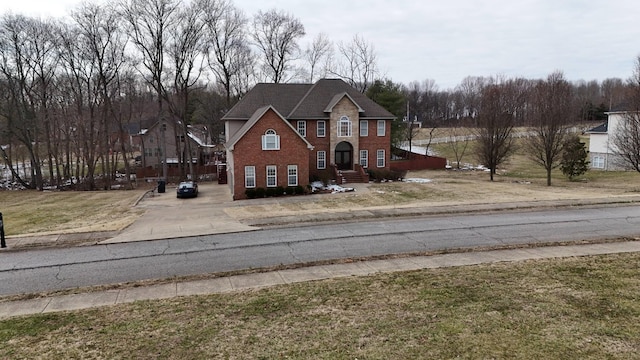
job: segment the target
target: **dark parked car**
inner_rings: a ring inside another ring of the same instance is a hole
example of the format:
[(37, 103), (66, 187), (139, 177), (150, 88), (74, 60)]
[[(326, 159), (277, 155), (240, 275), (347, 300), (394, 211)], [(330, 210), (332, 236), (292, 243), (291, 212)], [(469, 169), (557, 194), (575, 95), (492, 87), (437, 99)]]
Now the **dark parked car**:
[(178, 185), (177, 190), (177, 196), (178, 198), (189, 197), (197, 197), (198, 193), (198, 188), (197, 183), (196, 183), (192, 181), (185, 181), (187, 182), (182, 182)]

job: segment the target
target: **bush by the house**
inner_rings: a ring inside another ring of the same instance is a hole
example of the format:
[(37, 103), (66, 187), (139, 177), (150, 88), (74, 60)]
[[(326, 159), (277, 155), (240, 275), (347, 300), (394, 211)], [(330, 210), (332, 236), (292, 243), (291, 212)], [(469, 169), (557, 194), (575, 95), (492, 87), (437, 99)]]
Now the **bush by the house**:
[(369, 175), (369, 179), (374, 182), (395, 181), (402, 180), (406, 175), (406, 171), (382, 170), (376, 170), (368, 169), (367, 171)]
[(248, 199), (252, 199), (256, 198), (256, 189), (250, 188), (245, 190), (245, 195)]
[(256, 198), (264, 198), (266, 194), (266, 189), (262, 188), (256, 188)]

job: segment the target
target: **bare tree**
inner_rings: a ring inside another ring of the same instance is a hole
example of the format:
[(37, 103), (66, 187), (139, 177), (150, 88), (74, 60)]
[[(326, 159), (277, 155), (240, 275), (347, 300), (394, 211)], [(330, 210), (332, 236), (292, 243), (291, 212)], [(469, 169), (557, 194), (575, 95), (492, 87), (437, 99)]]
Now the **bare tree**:
[(514, 98), (508, 83), (506, 84), (495, 84), (487, 85), (482, 89), (477, 118), (478, 123), (477, 132), (477, 142), (476, 154), (479, 161), (489, 168), (490, 172), (490, 180), (493, 182), (497, 167), (501, 164), (512, 154), (515, 149), (513, 134), (515, 119), (515, 109), (517, 105)]
[[(190, 96), (195, 87), (202, 72), (203, 54), (205, 47), (201, 7), (194, 5), (188, 5), (176, 10), (175, 14), (176, 20), (169, 27), (170, 38), (167, 47), (170, 60), (170, 72), (173, 76), (171, 86), (163, 88), (163, 96), (169, 107), (170, 112), (180, 120), (178, 129), (174, 134), (181, 134), (176, 140), (176, 147), (180, 161), (182, 176), (185, 177), (185, 167), (187, 163), (192, 180), (196, 176), (193, 166), (192, 157), (194, 152), (191, 148), (191, 143), (188, 136), (188, 126), (189, 122), (188, 113)], [(170, 93), (167, 88), (172, 89)]]
[(176, 11), (179, 5), (178, 0), (126, 0), (121, 5), (121, 10), (125, 20), (129, 26), (128, 28), (131, 39), (136, 48), (142, 55), (142, 64), (147, 73), (144, 78), (156, 92), (157, 96), (158, 110), (162, 111), (163, 74), (165, 67), (165, 57), (166, 43), (168, 38), (167, 31), (175, 20), (173, 15)]
[(300, 20), (285, 12), (274, 9), (265, 12), (259, 11), (254, 18), (253, 23), (253, 39), (260, 50), (263, 57), (263, 62), (262, 66), (265, 76), (275, 83), (281, 83), (289, 81), (294, 75), (291, 74), (293, 67), (292, 63), (299, 57), (300, 49), (297, 41), (306, 34), (304, 27)]
[[(80, 30), (79, 38), (86, 54), (93, 63), (95, 70), (97, 95), (100, 105), (100, 120), (102, 136), (100, 137), (102, 166), (107, 190), (111, 187), (111, 180), (115, 177), (118, 161), (117, 155), (122, 154), (125, 165), (125, 171), (128, 176), (130, 172), (125, 145), (125, 138), (122, 134), (125, 129), (123, 116), (113, 104), (115, 99), (120, 96), (119, 78), (121, 69), (127, 60), (125, 53), (126, 41), (126, 36), (120, 31), (122, 22), (116, 11), (107, 5), (99, 5), (87, 3), (83, 3), (71, 14)], [(114, 147), (119, 144), (120, 151)], [(116, 137), (111, 136), (115, 133)]]
[(318, 66), (325, 66), (320, 77), (324, 77), (327, 72), (328, 62), (332, 58), (333, 50), (333, 45), (325, 33), (319, 33), (304, 53), (304, 59), (307, 63), (309, 67), (309, 82), (311, 83), (315, 82)]
[(378, 74), (377, 61), (377, 56), (373, 44), (366, 42), (364, 38), (357, 34), (353, 38), (351, 42), (346, 44), (342, 42), (338, 44), (338, 51), (341, 56), (337, 61), (336, 69), (329, 71), (333, 74), (340, 77), (352, 86), (361, 92), (365, 93)]
[(246, 31), (247, 19), (243, 12), (232, 4), (229, 0), (201, 0), (200, 4), (204, 18), (205, 33), (207, 38), (207, 58), (209, 67), (214, 74), (217, 80), (224, 88), (226, 95), (226, 105), (230, 108), (233, 95), (241, 95), (235, 91), (241, 87), (242, 79), (247, 76), (246, 72), (252, 73), (252, 67), (253, 58), (246, 37)]
[(24, 179), (17, 177), (24, 185), (42, 190), (44, 181), (41, 163), (41, 145), (46, 145), (46, 158), (50, 173), (50, 179), (54, 178), (53, 169), (57, 167), (56, 150), (53, 119), (50, 107), (54, 86), (55, 72), (58, 59), (55, 49), (55, 28), (52, 23), (20, 16), (5, 15), (0, 24), (0, 69), (7, 93), (3, 114), (7, 121), (7, 131), (23, 145), (29, 155), (31, 180), (27, 183)]
[(548, 76), (546, 80), (540, 80), (531, 91), (530, 102), (529, 122), (531, 126), (531, 132), (525, 141), (527, 152), (534, 162), (545, 168), (547, 177), (547, 186), (551, 186), (551, 171), (559, 166), (565, 140), (569, 134), (575, 112), (573, 106), (571, 85), (564, 79), (564, 75), (560, 72), (554, 72)]
[(640, 55), (636, 60), (633, 76), (629, 81), (629, 93), (625, 111), (622, 117), (618, 122), (616, 129), (612, 135), (612, 142), (615, 153), (622, 163), (627, 165), (640, 173)]

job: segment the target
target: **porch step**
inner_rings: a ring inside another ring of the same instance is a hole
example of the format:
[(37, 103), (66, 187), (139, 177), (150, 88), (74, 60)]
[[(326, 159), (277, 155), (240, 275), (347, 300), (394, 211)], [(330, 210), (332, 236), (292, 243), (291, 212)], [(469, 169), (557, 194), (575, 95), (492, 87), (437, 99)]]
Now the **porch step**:
[(368, 178), (366, 178), (360, 173), (356, 171), (344, 171), (344, 170), (340, 172), (342, 177), (342, 183), (363, 183), (368, 182)]

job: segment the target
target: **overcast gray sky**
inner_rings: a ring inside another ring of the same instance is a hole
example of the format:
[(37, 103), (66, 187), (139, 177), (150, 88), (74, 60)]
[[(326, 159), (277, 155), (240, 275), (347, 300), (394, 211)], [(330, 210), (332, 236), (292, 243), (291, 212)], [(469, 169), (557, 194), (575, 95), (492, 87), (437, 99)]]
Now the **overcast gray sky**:
[[(250, 16), (261, 10), (276, 8), (290, 12), (303, 22), (307, 35), (303, 43), (309, 42), (318, 33), (326, 33), (333, 42), (349, 42), (356, 33), (374, 45), (382, 73), (393, 81), (405, 83), (433, 78), (440, 89), (454, 88), (465, 76), (481, 76), (504, 75), (511, 77), (542, 78), (556, 70), (562, 70), (568, 80), (602, 80), (613, 77), (626, 79), (632, 75), (635, 60), (640, 53), (640, 0), (394, 0), (234, 0), (235, 4)], [(0, 13), (11, 11), (33, 16), (62, 17), (80, 1), (76, 0), (0, 0)]]

